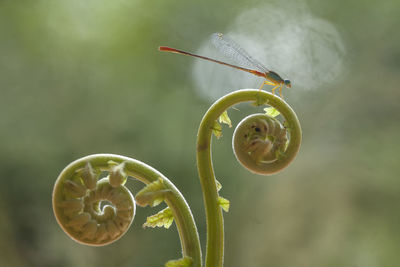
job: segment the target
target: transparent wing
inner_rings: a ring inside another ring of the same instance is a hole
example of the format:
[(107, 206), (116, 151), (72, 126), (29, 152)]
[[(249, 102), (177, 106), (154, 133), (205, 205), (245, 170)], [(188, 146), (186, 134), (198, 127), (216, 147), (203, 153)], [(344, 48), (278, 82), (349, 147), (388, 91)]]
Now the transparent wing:
[(270, 71), (262, 64), (253, 58), (242, 48), (238, 44), (228, 37), (220, 33), (214, 33), (211, 37), (211, 43), (223, 54), (229, 58), (233, 60), (238, 64), (251, 68), (255, 68), (260, 71), (265, 73)]

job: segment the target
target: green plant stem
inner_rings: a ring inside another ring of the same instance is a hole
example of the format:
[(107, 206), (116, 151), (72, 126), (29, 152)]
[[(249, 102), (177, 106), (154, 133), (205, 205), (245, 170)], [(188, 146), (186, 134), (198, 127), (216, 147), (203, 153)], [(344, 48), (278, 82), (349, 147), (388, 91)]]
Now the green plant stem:
[(125, 162), (125, 167), (124, 169), (128, 175), (137, 179), (146, 184), (149, 184), (162, 177), (163, 182), (167, 189), (171, 190), (171, 194), (167, 195), (165, 201), (171, 209), (173, 213), (175, 222), (177, 227), (181, 243), (183, 257), (191, 257), (193, 260), (193, 266), (197, 267), (201, 267), (202, 258), (199, 238), (198, 233), (193, 216), (187, 203), (182, 195), (169, 179), (153, 168), (146, 164), (137, 160), (119, 155), (109, 154), (95, 154), (79, 159), (71, 164), (68, 169), (70, 173), (65, 173), (65, 175), (71, 175), (77, 169), (84, 167), (87, 162), (89, 162), (94, 166), (104, 171), (110, 171), (109, 161), (113, 161), (117, 163)]
[(218, 193), (211, 158), (211, 139), (214, 123), (225, 110), (232, 106), (241, 102), (253, 101), (257, 105), (262, 105), (266, 104), (274, 107), (283, 115), (290, 130), (290, 141), (285, 153), (285, 158), (272, 163), (270, 167), (274, 173), (286, 167), (296, 155), (301, 143), (301, 130), (297, 117), (291, 108), (280, 98), (267, 92), (253, 89), (245, 89), (236, 91), (221, 98), (214, 103), (205, 114), (202, 120), (198, 131), (197, 146), (197, 163), (200, 181), (202, 187), (206, 213), (207, 227), (207, 241), (205, 267), (222, 267), (224, 254), (224, 239), (223, 218), (221, 209), (218, 203)]

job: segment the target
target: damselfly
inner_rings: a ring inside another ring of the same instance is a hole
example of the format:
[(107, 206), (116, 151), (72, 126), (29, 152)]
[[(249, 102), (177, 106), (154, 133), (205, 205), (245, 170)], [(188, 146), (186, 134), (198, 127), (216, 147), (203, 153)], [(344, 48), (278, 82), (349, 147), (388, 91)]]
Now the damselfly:
[(228, 37), (227, 37), (220, 33), (216, 33), (212, 35), (211, 40), (212, 42), (219, 51), (228, 57), (239, 63), (237, 64), (243, 65), (250, 68), (246, 68), (234, 65), (210, 58), (203, 56), (198, 55), (173, 48), (165, 46), (160, 46), (159, 51), (171, 52), (174, 53), (191, 56), (214, 62), (220, 64), (244, 71), (252, 74), (266, 79), (263, 83), (259, 89), (261, 90), (264, 85), (270, 85), (274, 86), (271, 91), (274, 95), (275, 90), (279, 88), (279, 93), (282, 98), (282, 88), (284, 84), (287, 88), (291, 88), (291, 84), (290, 80), (282, 79), (279, 74), (266, 68), (263, 64), (254, 59), (242, 48), (236, 43)]

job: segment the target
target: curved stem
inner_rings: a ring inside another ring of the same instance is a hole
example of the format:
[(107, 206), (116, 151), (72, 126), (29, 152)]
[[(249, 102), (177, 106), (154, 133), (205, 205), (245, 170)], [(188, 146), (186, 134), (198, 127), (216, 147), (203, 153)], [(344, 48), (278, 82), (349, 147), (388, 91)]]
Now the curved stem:
[(287, 125), (290, 130), (290, 141), (285, 153), (285, 158), (273, 162), (270, 167), (273, 172), (277, 172), (287, 166), (293, 159), (296, 155), (299, 149), (301, 141), (301, 129), (297, 117), (291, 108), (280, 98), (267, 92), (253, 89), (245, 89), (236, 91), (221, 98), (212, 105), (203, 117), (198, 131), (197, 146), (197, 163), (200, 181), (201, 181), (206, 212), (207, 228), (207, 242), (205, 267), (223, 267), (224, 241), (223, 218), (221, 209), (218, 203), (218, 193), (211, 158), (211, 139), (214, 123), (225, 110), (232, 106), (241, 102), (254, 101), (256, 105), (270, 105), (277, 109), (286, 120)]
[(191, 266), (201, 267), (201, 253), (199, 237), (193, 216), (187, 203), (182, 195), (169, 179), (153, 168), (146, 164), (137, 160), (127, 157), (111, 154), (96, 154), (84, 157), (77, 160), (72, 163), (63, 171), (62, 175), (65, 176), (73, 175), (76, 169), (83, 168), (89, 161), (91, 165), (104, 171), (110, 171), (109, 161), (113, 161), (117, 163), (125, 163), (125, 170), (127, 174), (141, 181), (146, 184), (149, 184), (161, 178), (164, 184), (172, 193), (167, 195), (165, 201), (172, 211), (180, 238), (183, 257), (189, 257), (193, 259), (193, 265)]

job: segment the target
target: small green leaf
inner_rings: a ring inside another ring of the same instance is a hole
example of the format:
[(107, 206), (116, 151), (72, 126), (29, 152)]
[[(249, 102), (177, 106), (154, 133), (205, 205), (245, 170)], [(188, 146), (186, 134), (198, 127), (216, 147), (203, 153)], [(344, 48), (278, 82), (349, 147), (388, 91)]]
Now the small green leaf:
[(218, 193), (220, 191), (222, 187), (221, 183), (217, 180), (215, 180)]
[(232, 124), (227, 112), (227, 110), (225, 110), (221, 115), (219, 118), (219, 122), (221, 123), (225, 123), (225, 124), (229, 125), (230, 129), (232, 126)]
[(216, 121), (214, 121), (214, 124), (212, 128), (213, 133), (217, 138), (218, 140), (221, 136), (222, 138), (222, 128), (220, 124)]
[(218, 203), (225, 212), (229, 212), (230, 203), (229, 200), (228, 200), (224, 198), (219, 196), (218, 199)]
[(147, 217), (147, 219), (146, 221), (143, 225), (143, 227), (153, 227), (151, 228), (158, 227), (164, 227), (167, 229), (170, 227), (174, 219), (173, 216), (171, 209), (168, 207), (166, 208), (154, 215)]
[(264, 110), (266, 113), (266, 115), (273, 117), (275, 117), (279, 115), (281, 113), (278, 110), (273, 107), (266, 107), (268, 108), (264, 108)]
[(171, 190), (166, 188), (161, 177), (158, 180), (151, 183), (146, 186), (136, 194), (136, 203), (141, 206), (144, 207), (148, 205), (152, 207), (156, 206), (162, 202), (164, 201), (166, 195), (171, 192)]
[(193, 260), (191, 257), (185, 257), (178, 260), (172, 260), (168, 261), (165, 265), (165, 267), (188, 267), (192, 266)]

